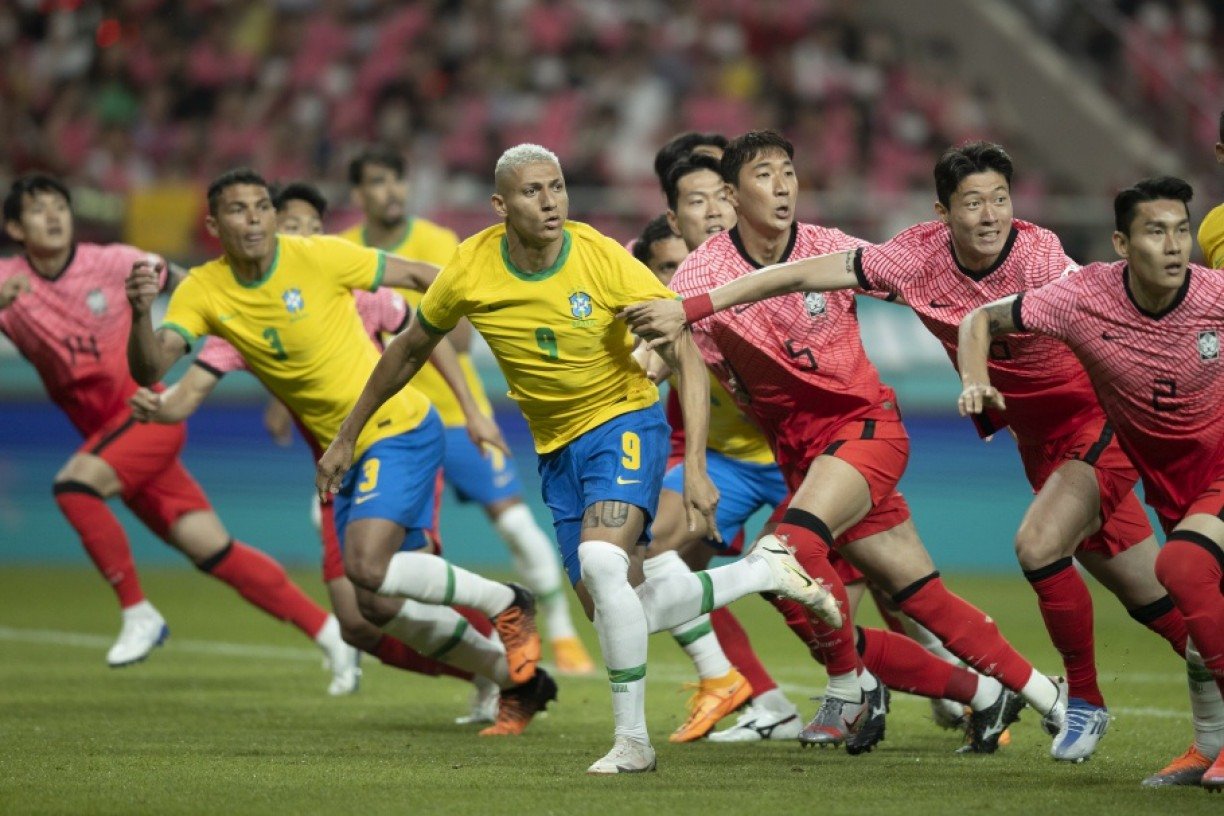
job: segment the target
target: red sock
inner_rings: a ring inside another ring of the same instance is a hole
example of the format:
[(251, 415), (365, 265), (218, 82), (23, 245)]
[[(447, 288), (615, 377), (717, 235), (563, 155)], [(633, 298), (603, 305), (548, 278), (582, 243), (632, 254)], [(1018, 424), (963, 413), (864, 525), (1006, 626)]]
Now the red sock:
[(836, 631), (816, 619), (812, 623), (819, 639), (824, 664), (830, 675), (839, 675), (857, 671), (860, 664), (854, 641), (853, 625), (849, 612), (850, 608), (844, 585), (827, 558), (833, 538), (826, 524), (813, 514), (792, 507), (786, 511), (774, 534), (793, 548), (796, 558), (812, 578), (823, 582), (833, 593), (843, 611), (843, 626)]
[(1012, 691), (1021, 691), (1032, 675), (1033, 667), (1005, 639), (992, 619), (980, 610), (946, 589), (937, 571), (898, 593), (893, 599), (903, 612), (935, 634), (951, 652), (979, 672), (996, 678)]
[(1098, 684), (1095, 661), (1092, 600), (1088, 588), (1076, 569), (1070, 556), (1034, 570), (1027, 570), (1023, 573), (1037, 595), (1040, 612), (1053, 644), (1062, 657), (1068, 683), (1070, 697), (1082, 699), (1095, 706), (1103, 707), (1105, 703)]
[(776, 683), (760, 661), (752, 647), (747, 634), (733, 614), (725, 607), (713, 610), (710, 614), (710, 621), (717, 638), (728, 660), (748, 681), (755, 697), (760, 695), (777, 687)]
[(277, 562), (262, 552), (234, 539), (228, 546), (199, 568), (233, 587), (244, 599), (276, 618), (290, 623), (313, 639), (319, 633), (327, 619), (327, 612), (310, 598), (292, 581)]
[(865, 667), (890, 688), (930, 698), (954, 700), (969, 705), (977, 688), (977, 675), (964, 668), (937, 658), (909, 637), (885, 630), (868, 628), (859, 628), (861, 637), (859, 647)]
[(812, 615), (804, 606), (794, 601), (771, 595), (767, 596), (770, 602), (782, 615), (787, 626), (805, 645), (815, 660), (823, 665), (827, 657), (828, 646), (821, 639), (815, 628)]
[(63, 514), (80, 537), (83, 546), (98, 570), (115, 591), (122, 609), (132, 606), (145, 599), (134, 564), (127, 536), (116, 518), (98, 492), (83, 483), (70, 481), (54, 484), (55, 499)]
[(412, 672), (429, 676), (447, 675), (470, 681), (474, 675), (467, 672), (423, 655), (392, 637), (383, 635), (371, 653), (383, 663), (390, 666)]
[(493, 633), (493, 625), (488, 616), (476, 609), (464, 606), (454, 605), (452, 608), (465, 618), (478, 632), (488, 638)]
[(1221, 583), (1224, 577), (1221, 561), (1224, 555), (1211, 539), (1201, 534), (1188, 531), (1174, 531), (1167, 540), (1156, 560), (1156, 575), (1184, 617), (1189, 634), (1220, 689), (1224, 695), (1224, 596), (1221, 592)]
[(1135, 609), (1128, 610), (1130, 616), (1165, 639), (1180, 657), (1184, 657), (1188, 637), (1186, 623), (1182, 614), (1175, 606), (1170, 596), (1166, 595), (1156, 601)]

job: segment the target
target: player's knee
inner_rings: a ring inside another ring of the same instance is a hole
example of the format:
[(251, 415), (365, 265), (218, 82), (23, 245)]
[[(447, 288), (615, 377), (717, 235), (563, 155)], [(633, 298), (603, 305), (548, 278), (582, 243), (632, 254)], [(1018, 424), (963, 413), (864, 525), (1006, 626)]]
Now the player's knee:
[[(360, 549), (352, 547), (347, 549), (344, 554), (344, 562), (345, 574), (354, 585), (375, 593), (382, 585), (386, 576), (386, 561), (373, 553), (364, 553)], [(366, 611), (364, 606), (366, 599), (359, 596), (358, 601), (364, 616)]]
[(1023, 570), (1037, 569), (1069, 554), (1063, 552), (1064, 547), (1055, 530), (1045, 523), (1035, 520), (1026, 520), (1020, 527), (1015, 536), (1014, 543), (1015, 554)]
[(349, 645), (364, 651), (371, 651), (376, 647), (382, 635), (378, 628), (363, 617), (342, 617), (337, 613), (342, 640)]
[(587, 541), (581, 543), (578, 549), (582, 580), (598, 605), (601, 592), (606, 588), (611, 588), (628, 581), (629, 556), (618, 547), (608, 542), (598, 541)]
[(1197, 584), (1217, 582), (1220, 574), (1220, 563), (1217, 556), (1205, 546), (1181, 533), (1174, 532), (1156, 557), (1155, 570), (1157, 581), (1176, 599), (1190, 588)]
[(57, 473), (53, 481), (54, 489), (67, 484), (85, 486), (102, 498), (109, 498), (118, 494), (121, 488), (118, 478), (106, 463), (95, 457), (76, 455), (69, 459)]

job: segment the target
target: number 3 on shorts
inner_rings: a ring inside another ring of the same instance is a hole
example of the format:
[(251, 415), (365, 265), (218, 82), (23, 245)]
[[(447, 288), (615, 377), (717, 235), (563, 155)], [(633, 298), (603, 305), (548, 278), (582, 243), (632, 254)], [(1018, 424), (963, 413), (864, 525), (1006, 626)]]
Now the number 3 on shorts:
[(380, 461), (376, 458), (365, 461), (362, 465), (362, 472), (363, 480), (357, 485), (359, 492), (364, 493), (373, 490), (377, 485), (379, 473)]
[(622, 435), (622, 447), (624, 454), (622, 458), (622, 466), (628, 470), (635, 470), (639, 469), (641, 462), (640, 439), (636, 433), (631, 431), (625, 431)]

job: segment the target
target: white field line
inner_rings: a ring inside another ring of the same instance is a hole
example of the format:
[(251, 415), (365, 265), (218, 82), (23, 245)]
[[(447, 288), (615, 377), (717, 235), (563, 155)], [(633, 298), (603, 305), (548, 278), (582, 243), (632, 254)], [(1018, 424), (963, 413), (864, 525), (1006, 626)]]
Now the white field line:
[[(212, 656), (304, 662), (318, 662), (322, 656), (317, 649), (171, 638), (167, 643), (168, 650)], [(105, 650), (113, 644), (113, 637), (94, 634), (56, 630), (30, 629), (0, 626), (0, 642), (26, 643)], [(773, 672), (790, 678), (779, 686), (787, 693), (801, 698), (823, 692), (823, 675), (814, 669), (810, 682), (796, 682), (798, 675), (794, 672)], [(1138, 717), (1165, 719), (1188, 719), (1188, 712), (1148, 707), (1112, 707), (1110, 713)], [(1117, 676), (1115, 682), (1149, 684), (1184, 684), (1184, 675), (1173, 673), (1145, 673)], [(664, 683), (682, 683), (693, 680), (692, 675), (684, 671), (666, 670), (648, 672), (649, 679)], [(926, 705), (926, 699), (897, 693), (893, 698), (893, 705)], [(567, 678), (567, 682), (576, 680), (600, 678)]]

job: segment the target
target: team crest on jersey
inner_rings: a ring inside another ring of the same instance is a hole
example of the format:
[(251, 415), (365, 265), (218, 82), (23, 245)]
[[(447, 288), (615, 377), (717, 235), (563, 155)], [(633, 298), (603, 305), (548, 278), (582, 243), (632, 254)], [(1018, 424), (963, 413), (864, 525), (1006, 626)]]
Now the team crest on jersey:
[(583, 320), (590, 317), (593, 311), (593, 307), (590, 295), (584, 292), (579, 291), (574, 293), (569, 296), (569, 303), (572, 316), (578, 320)]
[(89, 292), (86, 297), (86, 304), (94, 316), (101, 316), (105, 314), (108, 306), (105, 294), (101, 289), (94, 289)]
[(1220, 348), (1218, 333), (1213, 330), (1211, 331), (1203, 331), (1198, 334), (1198, 341), (1197, 343), (1201, 361), (1205, 362), (1217, 360), (1219, 358)]
[(300, 289), (296, 288), (292, 288), (285, 291), (282, 295), (282, 299), (288, 311), (291, 315), (295, 315), (304, 309), (304, 301)]
[(814, 318), (825, 314), (827, 307), (825, 293), (817, 292), (809, 292), (804, 294), (804, 301), (806, 310), (810, 317)]

